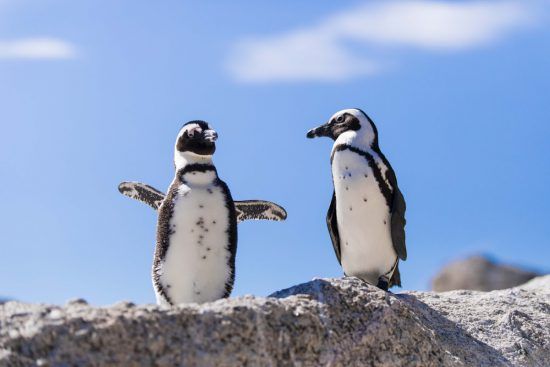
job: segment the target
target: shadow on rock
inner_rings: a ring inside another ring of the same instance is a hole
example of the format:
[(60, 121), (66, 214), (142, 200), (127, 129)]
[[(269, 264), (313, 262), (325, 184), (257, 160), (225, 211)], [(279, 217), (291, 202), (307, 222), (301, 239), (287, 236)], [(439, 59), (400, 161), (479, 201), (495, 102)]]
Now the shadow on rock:
[(458, 360), (466, 366), (512, 366), (511, 362), (504, 357), (501, 352), (473, 337), (464, 330), (456, 323), (448, 319), (438, 311), (427, 305), (411, 294), (399, 294), (394, 296), (409, 305), (413, 309), (415, 314), (421, 321), (423, 325), (431, 330), (439, 345), (454, 358)]

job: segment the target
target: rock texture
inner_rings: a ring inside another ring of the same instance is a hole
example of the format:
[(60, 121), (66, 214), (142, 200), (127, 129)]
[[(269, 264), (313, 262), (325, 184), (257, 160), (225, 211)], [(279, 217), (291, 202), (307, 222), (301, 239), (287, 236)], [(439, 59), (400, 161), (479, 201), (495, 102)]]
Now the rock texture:
[(485, 293), (469, 291), (455, 291), (446, 293), (410, 292), (399, 294), (386, 293), (355, 278), (319, 279), (278, 292), (266, 298), (248, 296), (200, 305), (186, 305), (171, 309), (122, 303), (106, 308), (91, 307), (82, 300), (75, 300), (63, 307), (9, 302), (0, 306), (0, 365), (5, 366), (122, 366), (401, 366), (548, 366), (550, 358), (550, 276), (536, 279), (521, 287)]
[(432, 289), (438, 292), (463, 289), (468, 290), (488, 291), (511, 288), (525, 283), (531, 279), (541, 275), (537, 273), (525, 270), (509, 265), (498, 264), (484, 256), (473, 256), (466, 259), (456, 261), (444, 267), (434, 278), (432, 282)]

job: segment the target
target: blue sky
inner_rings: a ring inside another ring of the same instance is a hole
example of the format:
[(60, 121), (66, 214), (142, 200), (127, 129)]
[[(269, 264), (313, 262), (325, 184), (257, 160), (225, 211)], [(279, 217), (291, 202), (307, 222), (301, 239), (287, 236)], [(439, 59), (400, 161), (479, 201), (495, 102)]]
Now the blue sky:
[(428, 289), (430, 278), (448, 261), (473, 253), (488, 253), (501, 261), (549, 271), (550, 245), (549, 215), (550, 157), (550, 32), (547, 1), (487, 1), (343, 2), (165, 1), (156, 3), (128, 1), (0, 0), (0, 174), (2, 179), (0, 223), (0, 294), (27, 301), (61, 303), (78, 296), (98, 305), (125, 299), (140, 303), (155, 301), (149, 277), (155, 238), (156, 213), (149, 208), (120, 195), (116, 188), (121, 180), (140, 180), (165, 191), (173, 176), (172, 153), (174, 140), (182, 123), (194, 119), (208, 120), (220, 134), (214, 163), (236, 199), (268, 198), (285, 206), (289, 214), (287, 222), (247, 222), (240, 224), (235, 295), (250, 294), (263, 295), (317, 277), (339, 276), (341, 272), (333, 253), (324, 219), (332, 192), (329, 166), (330, 140), (307, 140), (304, 133), (344, 107), (361, 107), (378, 125), (381, 148), (393, 165), (407, 202), (408, 260), (400, 266), (405, 289)]

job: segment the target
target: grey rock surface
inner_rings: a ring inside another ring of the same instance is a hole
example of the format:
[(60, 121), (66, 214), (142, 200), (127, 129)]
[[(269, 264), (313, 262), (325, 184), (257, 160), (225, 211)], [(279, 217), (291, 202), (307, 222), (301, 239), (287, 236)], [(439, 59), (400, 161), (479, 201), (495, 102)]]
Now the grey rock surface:
[(439, 292), (464, 289), (469, 290), (487, 291), (511, 288), (525, 283), (541, 274), (504, 264), (499, 264), (483, 256), (472, 256), (465, 259), (455, 261), (447, 265), (436, 275), (432, 281), (432, 289)]
[(456, 291), (444, 293), (422, 292), (386, 293), (355, 278), (319, 279), (278, 292), (267, 298), (247, 296), (200, 305), (192, 304), (165, 310), (153, 305), (138, 306), (124, 302), (105, 308), (90, 307), (84, 300), (73, 300), (63, 307), (9, 302), (0, 306), (0, 366), (7, 366), (123, 366), (472, 366), (547, 366), (550, 358), (550, 276), (535, 279), (522, 287), (492, 292)]

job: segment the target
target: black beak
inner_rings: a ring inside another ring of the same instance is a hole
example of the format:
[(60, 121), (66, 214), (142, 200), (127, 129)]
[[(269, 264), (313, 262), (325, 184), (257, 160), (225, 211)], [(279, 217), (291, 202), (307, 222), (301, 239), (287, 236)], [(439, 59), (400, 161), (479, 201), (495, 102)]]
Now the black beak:
[(213, 130), (207, 130), (203, 132), (204, 140), (208, 142), (213, 143), (217, 140), (218, 136), (218, 134)]
[(307, 135), (307, 138), (324, 137), (328, 137), (333, 138), (333, 135), (330, 123), (325, 123), (325, 124), (315, 128), (308, 131)]

